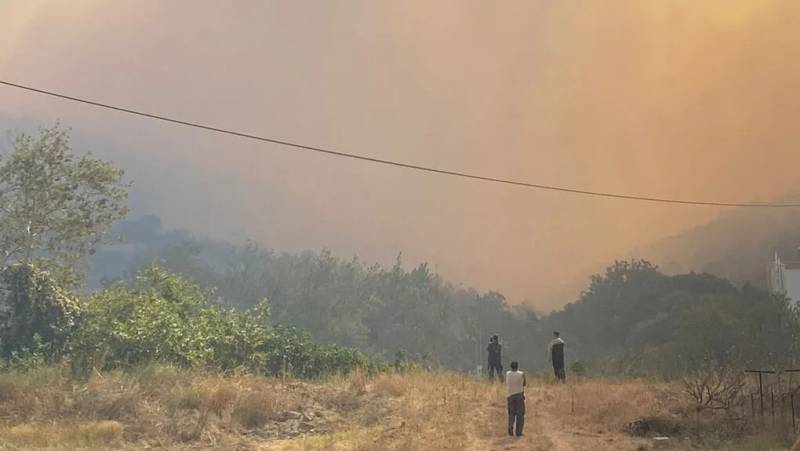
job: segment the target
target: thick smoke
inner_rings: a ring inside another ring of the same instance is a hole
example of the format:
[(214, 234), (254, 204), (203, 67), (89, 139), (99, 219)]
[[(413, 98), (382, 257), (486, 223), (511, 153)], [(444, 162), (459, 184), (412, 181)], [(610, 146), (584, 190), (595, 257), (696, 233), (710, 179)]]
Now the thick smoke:
[[(767, 200), (797, 188), (797, 135), (800, 29), (793, 23), (800, 6), (794, 2), (711, 1), (513, 2), (336, 2), (86, 1), (79, 2), (10, 0), (0, 3), (0, 74), (6, 79), (224, 127), (381, 157), (485, 174), (588, 189), (705, 200)], [(588, 274), (613, 259), (628, 257), (628, 250), (714, 218), (720, 210), (595, 199), (459, 180), (298, 152), (95, 110), (1, 88), (0, 125), (27, 122), (47, 124), (57, 119), (72, 127), (82, 146), (125, 164), (136, 183), (134, 209), (161, 215), (168, 223), (225, 238), (250, 236), (282, 250), (326, 247), (386, 263), (402, 250), (408, 261), (426, 260), (447, 277), (481, 289), (498, 288), (514, 302), (528, 301), (542, 310), (573, 300)]]

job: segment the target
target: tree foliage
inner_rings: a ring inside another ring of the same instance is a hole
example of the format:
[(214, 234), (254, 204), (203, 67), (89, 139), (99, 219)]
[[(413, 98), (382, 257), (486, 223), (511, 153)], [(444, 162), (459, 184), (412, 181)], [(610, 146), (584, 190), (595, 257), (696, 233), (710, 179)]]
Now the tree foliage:
[(796, 352), (800, 335), (800, 321), (796, 310), (785, 297), (773, 295), (746, 284), (739, 289), (726, 280), (709, 274), (686, 274), (669, 276), (659, 272), (656, 267), (646, 261), (616, 262), (604, 274), (594, 276), (590, 285), (578, 301), (551, 315), (547, 320), (556, 328), (569, 331), (573, 338), (569, 348), (581, 359), (613, 361), (613, 372), (650, 373), (670, 377), (679, 377), (708, 365), (779, 367), (788, 363)]
[(485, 365), (485, 348), (489, 335), (500, 333), (506, 350), (513, 351), (528, 368), (543, 358), (543, 352), (531, 353), (531, 345), (536, 344), (536, 350), (543, 349), (544, 344), (537, 344), (542, 335), (537, 316), (530, 309), (510, 307), (502, 295), (495, 292), (483, 293), (454, 287), (444, 281), (423, 263), (407, 271), (400, 256), (391, 268), (369, 265), (357, 259), (339, 259), (326, 250), (319, 253), (277, 254), (254, 243), (231, 247), (229, 254), (213, 265), (202, 257), (203, 246), (196, 242), (181, 241), (142, 259), (147, 263), (154, 258), (171, 269), (209, 287), (216, 287), (221, 297), (237, 308), (246, 309), (262, 298), (270, 299), (273, 323), (296, 327), (310, 332), (317, 341), (355, 347), (384, 360), (392, 360), (398, 353), (429, 366), (441, 366), (454, 369), (472, 370), (479, 364)]
[(188, 366), (228, 371), (240, 368), (273, 375), (290, 374), (303, 377), (314, 377), (333, 372), (345, 372), (357, 367), (368, 369), (371, 363), (358, 351), (333, 345), (321, 345), (314, 342), (309, 335), (292, 328), (269, 326), (269, 304), (265, 299), (247, 310), (226, 309), (212, 297), (212, 292), (201, 289), (184, 278), (152, 265), (140, 272), (131, 287), (119, 282), (89, 297), (84, 305), (82, 322), (73, 338), (73, 360), (82, 371), (95, 367), (102, 369), (118, 368), (153, 362), (168, 362)]
[(567, 362), (580, 361), (585, 371), (681, 377), (708, 363), (739, 366), (746, 365), (782, 366), (797, 351), (800, 329), (797, 312), (786, 299), (747, 285), (740, 287), (714, 275), (693, 273), (668, 276), (646, 260), (616, 261), (604, 273), (593, 276), (587, 288), (576, 301), (541, 319), (525, 306), (510, 306), (501, 293), (455, 288), (430, 271), (425, 263), (406, 271), (400, 259), (390, 268), (368, 265), (356, 259), (342, 260), (325, 251), (320, 253), (278, 254), (252, 243), (233, 247), (228, 259), (210, 262), (202, 253), (205, 245), (184, 242), (161, 250), (170, 268), (216, 288), (230, 304), (245, 309), (262, 296), (270, 298), (274, 323), (296, 326), (311, 332), (316, 340), (353, 346), (388, 360), (401, 353), (415, 360), (454, 369), (474, 369), (476, 364), (485, 364), (486, 339), (492, 334), (499, 334), (504, 345), (504, 360), (515, 359), (528, 369), (546, 367), (545, 350), (552, 331), (559, 330), (567, 341)]
[(50, 271), (59, 282), (67, 286), (75, 286), (81, 279), (80, 261), (90, 252), (113, 223), (126, 214), (127, 186), (122, 182), (123, 172), (110, 163), (86, 156), (77, 156), (70, 150), (68, 133), (57, 126), (43, 130), (36, 137), (22, 133), (16, 136), (12, 150), (0, 156), (0, 254), (5, 264), (13, 261), (34, 262)]
[(48, 274), (29, 264), (12, 264), (0, 270), (0, 356), (7, 359), (28, 352), (44, 352), (48, 358), (56, 358), (65, 353), (68, 338), (75, 327), (80, 313), (77, 299), (57, 286)]

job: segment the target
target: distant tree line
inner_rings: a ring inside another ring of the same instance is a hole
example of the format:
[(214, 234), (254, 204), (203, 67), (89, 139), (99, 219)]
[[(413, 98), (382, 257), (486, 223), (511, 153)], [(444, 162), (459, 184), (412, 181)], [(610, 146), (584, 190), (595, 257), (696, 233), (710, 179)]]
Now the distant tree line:
[[(330, 251), (277, 254), (253, 242), (238, 246), (228, 246), (228, 254), (212, 261), (205, 260), (202, 241), (185, 240), (139, 257), (140, 266), (155, 263), (200, 283), (236, 308), (247, 309), (263, 298), (269, 299), (273, 323), (295, 326), (308, 331), (319, 341), (357, 347), (370, 355), (386, 360), (409, 359), (430, 367), (470, 370), (486, 360), (485, 350), (490, 334), (502, 334), (507, 351), (528, 356), (527, 344), (536, 342), (541, 335), (539, 320), (530, 309), (509, 305), (501, 294), (494, 292), (480, 293), (474, 290), (455, 288), (430, 271), (426, 263), (406, 270), (399, 255), (391, 269), (367, 264), (357, 259), (343, 260), (332, 255)], [(544, 345), (540, 345), (537, 358), (543, 358)]]
[(800, 339), (798, 312), (785, 297), (773, 295), (747, 284), (740, 287), (711, 274), (665, 275), (647, 261), (619, 261), (610, 266), (605, 273), (592, 276), (588, 287), (576, 301), (540, 319), (529, 307), (510, 305), (500, 293), (457, 288), (430, 271), (425, 263), (406, 270), (399, 256), (392, 268), (366, 264), (357, 259), (342, 260), (327, 251), (279, 254), (251, 242), (241, 246), (229, 246), (227, 257), (211, 262), (203, 258), (203, 241), (183, 240), (142, 258), (142, 264), (154, 260), (170, 269), (216, 289), (219, 296), (238, 308), (248, 308), (262, 298), (270, 299), (273, 321), (309, 330), (317, 340), (357, 347), (369, 354), (388, 359), (400, 354), (429, 365), (467, 371), (485, 363), (488, 336), (499, 333), (504, 345), (504, 358), (520, 360), (528, 369), (545, 368), (545, 347), (552, 331), (561, 331), (568, 343), (568, 360), (578, 368), (605, 374), (652, 375), (674, 379), (709, 361), (740, 366), (790, 367)]
[(648, 261), (622, 261), (610, 266), (603, 275), (592, 276), (590, 285), (577, 301), (550, 315), (546, 321), (553, 327), (574, 331), (573, 349), (579, 350), (581, 358), (597, 363), (598, 369), (617, 374), (656, 374), (668, 377), (678, 377), (709, 362), (737, 367), (786, 368), (793, 366), (800, 342), (800, 321), (797, 308), (785, 296), (771, 294), (746, 283), (740, 287), (714, 275), (694, 273), (666, 276)]

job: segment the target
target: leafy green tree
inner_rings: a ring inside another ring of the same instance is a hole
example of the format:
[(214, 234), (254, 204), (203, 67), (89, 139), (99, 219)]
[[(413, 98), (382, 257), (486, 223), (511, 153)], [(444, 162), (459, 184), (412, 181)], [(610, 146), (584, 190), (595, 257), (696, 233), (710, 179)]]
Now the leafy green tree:
[(800, 336), (800, 318), (786, 297), (776, 296), (747, 284), (739, 289), (726, 280), (710, 274), (685, 274), (670, 276), (660, 273), (655, 266), (645, 261), (615, 262), (603, 275), (593, 276), (591, 284), (578, 301), (551, 315), (546, 322), (570, 334), (570, 355), (596, 363), (605, 361), (609, 370), (616, 373), (654, 374), (671, 378), (680, 377), (708, 364), (737, 367), (752, 365), (760, 367), (780, 367), (789, 364), (797, 349)]
[(75, 327), (79, 314), (79, 305), (77, 299), (57, 286), (49, 276), (32, 265), (19, 263), (6, 266), (0, 270), (0, 357), (7, 359), (24, 352), (44, 352), (46, 358), (57, 358), (65, 352), (68, 337)]
[(0, 156), (0, 257), (5, 265), (12, 261), (37, 262), (39, 266), (50, 271), (63, 286), (75, 286), (82, 278), (81, 262), (86, 255), (91, 253), (113, 222), (126, 214), (127, 185), (122, 181), (123, 172), (111, 163), (85, 156), (77, 156), (70, 150), (68, 133), (57, 125), (43, 130), (37, 137), (22, 133), (16, 136), (12, 150)]

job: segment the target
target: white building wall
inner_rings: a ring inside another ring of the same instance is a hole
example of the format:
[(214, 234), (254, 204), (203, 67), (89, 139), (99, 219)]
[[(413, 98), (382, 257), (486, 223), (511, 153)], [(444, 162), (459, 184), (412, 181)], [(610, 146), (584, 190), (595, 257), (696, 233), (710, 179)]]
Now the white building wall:
[(800, 269), (791, 269), (793, 270), (783, 269), (783, 281), (786, 294), (794, 303), (800, 302)]
[(774, 259), (767, 268), (767, 286), (770, 291), (776, 293), (782, 293), (785, 291), (783, 277), (784, 266), (781, 262), (777, 252), (774, 254)]

